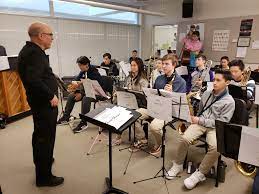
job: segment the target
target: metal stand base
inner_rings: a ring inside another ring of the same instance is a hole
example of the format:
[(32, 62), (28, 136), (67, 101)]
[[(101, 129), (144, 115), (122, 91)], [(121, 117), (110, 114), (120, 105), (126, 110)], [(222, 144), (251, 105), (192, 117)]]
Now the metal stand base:
[(108, 188), (103, 194), (129, 194), (126, 192), (121, 190), (110, 186), (110, 180), (107, 176), (105, 180)]

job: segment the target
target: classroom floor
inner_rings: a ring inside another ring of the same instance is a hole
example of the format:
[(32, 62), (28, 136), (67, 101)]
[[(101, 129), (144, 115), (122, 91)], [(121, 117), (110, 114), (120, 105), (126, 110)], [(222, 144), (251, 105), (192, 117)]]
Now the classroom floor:
[[(53, 166), (53, 174), (60, 176), (64, 176), (65, 180), (64, 185), (52, 188), (38, 188), (35, 186), (34, 171), (34, 166), (32, 160), (31, 135), (33, 130), (32, 117), (28, 117), (8, 125), (6, 129), (0, 131), (0, 184), (4, 194), (101, 194), (105, 189), (105, 183), (104, 179), (108, 174), (108, 148), (106, 144), (99, 144), (94, 147), (92, 156), (85, 155), (93, 140), (91, 138), (97, 134), (97, 127), (90, 125), (87, 131), (79, 134), (73, 134), (69, 126), (58, 126), (54, 158), (55, 156), (55, 162)], [(145, 193), (152, 194), (166, 194), (167, 192), (164, 182), (161, 178), (137, 184), (133, 184), (134, 181), (153, 176), (160, 168), (162, 163), (162, 159), (157, 159), (142, 152), (134, 153), (131, 160), (127, 173), (123, 175), (124, 170), (130, 154), (127, 150), (120, 152), (119, 149), (128, 146), (128, 133), (124, 132), (123, 138), (126, 143), (118, 147), (113, 147), (113, 180), (114, 186), (132, 194), (141, 194)], [(187, 191), (183, 186), (183, 181), (188, 175), (185, 171), (180, 177), (170, 181), (166, 181), (170, 194), (188, 193), (191, 194), (214, 194), (218, 193), (235, 194), (250, 194), (253, 180), (242, 175), (237, 171), (232, 160), (224, 158), (224, 161), (227, 163), (225, 184), (221, 182), (218, 188), (214, 187), (215, 179), (208, 179), (191, 191)], [(174, 137), (179, 134), (172, 130), (167, 130), (166, 153), (166, 167), (169, 168), (174, 157), (173, 152), (175, 145)], [(204, 153), (204, 149), (192, 147), (188, 158), (196, 162), (200, 161)], [(77, 103), (73, 114), (77, 115), (80, 109), (80, 103)], [(255, 123), (253, 118), (250, 122), (253, 127)]]

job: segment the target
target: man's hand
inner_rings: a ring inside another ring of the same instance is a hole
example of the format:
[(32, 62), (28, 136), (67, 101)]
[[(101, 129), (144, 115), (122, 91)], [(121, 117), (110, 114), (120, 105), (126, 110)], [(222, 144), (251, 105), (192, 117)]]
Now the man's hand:
[(164, 88), (164, 90), (172, 92), (172, 85), (168, 84), (166, 84)]
[(59, 100), (58, 99), (56, 95), (55, 94), (52, 100), (50, 100), (50, 102), (52, 107), (57, 107), (58, 105)]
[(199, 120), (199, 117), (193, 116), (191, 116), (192, 124), (198, 124)]
[(80, 101), (82, 98), (82, 94), (80, 93), (75, 93), (75, 99), (76, 101)]

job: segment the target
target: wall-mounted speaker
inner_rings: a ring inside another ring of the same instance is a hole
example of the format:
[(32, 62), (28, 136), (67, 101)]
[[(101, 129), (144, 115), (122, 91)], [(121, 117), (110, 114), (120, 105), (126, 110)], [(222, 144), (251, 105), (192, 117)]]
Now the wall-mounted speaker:
[(193, 16), (193, 0), (183, 0), (182, 9), (182, 17), (185, 18), (189, 18)]

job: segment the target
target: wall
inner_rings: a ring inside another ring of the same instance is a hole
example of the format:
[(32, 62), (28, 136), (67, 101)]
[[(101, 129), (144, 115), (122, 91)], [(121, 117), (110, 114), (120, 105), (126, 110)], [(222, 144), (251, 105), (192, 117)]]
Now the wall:
[(50, 56), (50, 63), (55, 73), (61, 76), (68, 75), (74, 75), (78, 73), (78, 69), (76, 62), (77, 57), (84, 55), (90, 57), (93, 64), (99, 65), (102, 60), (102, 54), (109, 51), (112, 55), (112, 58), (116, 58), (118, 60), (127, 60), (132, 50), (139, 49), (139, 26), (134, 25), (118, 24), (99, 22), (94, 22), (78, 20), (51, 18), (36, 17), (0, 14), (0, 44), (6, 47), (7, 53), (9, 55), (17, 55), (25, 43), (29, 38), (27, 34), (27, 28), (32, 22), (39, 21), (47, 23), (52, 27), (55, 34), (52, 48), (47, 51)]
[[(237, 43), (232, 43), (233, 38), (234, 39), (238, 39), (240, 27), (241, 20), (244, 19), (248, 19), (252, 18), (254, 19), (251, 37), (251, 41), (249, 49), (248, 47), (246, 58), (245, 56), (244, 61), (246, 63), (252, 64), (256, 64), (259, 63), (259, 50), (257, 50), (251, 49), (251, 45), (254, 39), (255, 40), (259, 40), (259, 15), (256, 16), (238, 17), (215, 19), (201, 20), (197, 21), (193, 21), (193, 23), (201, 22), (205, 24), (205, 32), (204, 49), (204, 53), (207, 57), (207, 58), (212, 60), (215, 61), (219, 61), (222, 56), (226, 55), (230, 57), (230, 59), (234, 59), (236, 56), (237, 47)], [(212, 46), (213, 36), (214, 30), (230, 30), (230, 37), (228, 47), (228, 51), (224, 52), (218, 51), (212, 51)], [(179, 31), (179, 33), (188, 31), (187, 30), (187, 24), (190, 24), (190, 22), (183, 22), (179, 24), (178, 33)], [(178, 51), (182, 48), (182, 44), (178, 44)]]
[[(163, 0), (163, 5), (159, 0), (157, 3), (153, 3), (143, 8), (150, 10), (161, 12), (165, 13), (167, 15), (164, 17), (144, 16), (142, 21), (143, 25), (141, 29), (142, 35), (142, 41), (143, 57), (149, 57), (152, 53), (152, 33), (153, 25), (180, 24), (183, 22), (188, 22), (192, 23), (192, 21), (205, 20), (209, 19), (234, 17), (241, 16), (254, 15), (258, 15), (259, 11), (259, 0), (250, 0), (246, 1), (240, 0), (219, 0), (215, 1), (211, 0), (194, 0), (194, 7), (193, 18), (187, 19), (182, 18), (182, 4), (183, 0)], [(231, 22), (227, 24), (232, 25)], [(205, 30), (206, 32), (206, 25)]]

